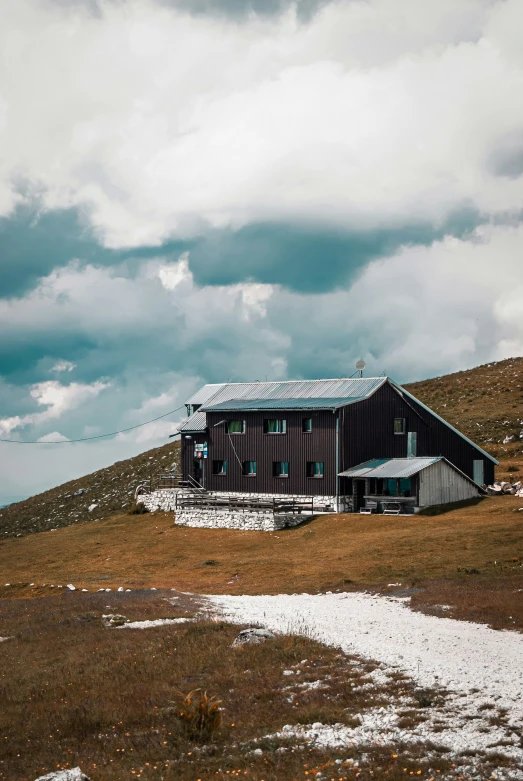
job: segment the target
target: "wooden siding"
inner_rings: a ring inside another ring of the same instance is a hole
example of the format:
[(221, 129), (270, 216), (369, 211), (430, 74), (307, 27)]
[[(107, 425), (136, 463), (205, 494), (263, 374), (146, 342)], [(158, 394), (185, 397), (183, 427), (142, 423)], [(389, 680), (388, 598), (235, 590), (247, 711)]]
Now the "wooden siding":
[[(307, 495), (336, 495), (336, 415), (330, 411), (305, 411), (293, 412), (284, 410), (267, 412), (207, 412), (208, 431), (208, 462), (205, 486), (208, 490)], [(267, 418), (284, 418), (287, 422), (286, 434), (267, 434), (263, 432), (263, 421)], [(307, 478), (305, 465), (309, 461), (324, 462), (324, 478)], [(220, 421), (241, 419), (246, 421), (245, 434), (227, 434), (225, 424)], [(289, 478), (273, 477), (273, 465), (274, 461), (289, 461)], [(257, 461), (257, 476), (251, 477), (242, 475), (239, 461)], [(227, 475), (212, 475), (212, 464), (213, 460), (227, 460)], [(309, 434), (302, 431), (302, 418), (312, 418), (312, 430)]]
[[(368, 399), (340, 409), (340, 471), (356, 465), (372, 458), (407, 458), (408, 431), (417, 433), (417, 456), (443, 456), (472, 479), (474, 460), (484, 459), (485, 482), (490, 483), (494, 481), (494, 464), (471, 444), (466, 441), (414, 401), (400, 395), (391, 385), (385, 384)], [(406, 434), (394, 434), (393, 422), (394, 417), (406, 418)]]
[[(474, 461), (483, 459), (485, 483), (492, 483), (494, 479), (494, 464), (478, 450), (413, 400), (403, 397), (389, 384), (385, 384), (368, 399), (343, 407), (336, 413), (326, 411), (216, 412), (207, 412), (208, 432), (196, 434), (188, 441), (182, 432), (182, 471), (184, 476), (193, 475), (194, 444), (206, 441), (208, 445), (208, 459), (202, 459), (205, 487), (210, 490), (307, 495), (336, 495), (336, 473), (373, 458), (407, 458), (408, 432), (417, 432), (417, 456), (443, 456), (473, 480), (474, 474)], [(287, 434), (264, 434), (263, 419), (276, 417), (286, 418)], [(246, 420), (246, 434), (232, 434), (230, 438), (222, 421), (240, 419)], [(324, 462), (324, 478), (306, 478), (306, 461)], [(289, 478), (273, 478), (273, 461), (289, 461)], [(257, 477), (242, 476), (238, 460), (257, 462)], [(227, 475), (212, 475), (213, 460), (227, 460)], [(405, 434), (394, 434), (394, 417), (406, 418)], [(309, 417), (314, 422), (311, 434), (302, 432), (302, 420)], [(339, 451), (336, 465), (336, 421), (339, 417)], [(346, 494), (347, 480), (341, 479), (340, 494)]]
[(444, 461), (440, 461), (421, 471), (419, 475), (419, 488), (418, 501), (420, 507), (424, 507), (466, 500), (479, 496), (479, 489), (467, 480)]

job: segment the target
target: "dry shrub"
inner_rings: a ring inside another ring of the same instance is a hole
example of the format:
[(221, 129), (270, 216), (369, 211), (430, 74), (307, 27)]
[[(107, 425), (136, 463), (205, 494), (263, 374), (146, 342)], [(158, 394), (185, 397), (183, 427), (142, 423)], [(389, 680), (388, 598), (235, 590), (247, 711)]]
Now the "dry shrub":
[(220, 705), (221, 701), (217, 699), (216, 695), (210, 696), (206, 692), (198, 688), (186, 694), (179, 692), (176, 710), (176, 714), (181, 723), (184, 732), (189, 739), (200, 742), (208, 742), (219, 728), (222, 720)]

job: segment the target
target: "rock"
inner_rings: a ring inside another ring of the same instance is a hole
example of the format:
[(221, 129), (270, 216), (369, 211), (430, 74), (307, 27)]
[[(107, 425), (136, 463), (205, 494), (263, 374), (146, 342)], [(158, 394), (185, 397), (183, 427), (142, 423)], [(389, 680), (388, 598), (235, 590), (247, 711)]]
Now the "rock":
[(79, 767), (72, 769), (53, 772), (38, 778), (34, 781), (89, 781), (89, 779), (86, 775), (82, 773)]
[(73, 493), (73, 497), (82, 495), (88, 490), (84, 488), (80, 488), (75, 492)]
[(67, 588), (71, 591), (75, 591), (76, 589), (76, 587), (72, 584), (67, 584)]
[(102, 615), (103, 625), (108, 628), (112, 627), (121, 626), (129, 622), (128, 618), (122, 615), (118, 614), (106, 614)]
[(270, 631), (262, 628), (250, 628), (241, 631), (232, 644), (233, 646), (240, 646), (246, 644), (260, 644), (270, 639), (272, 639), (276, 636)]

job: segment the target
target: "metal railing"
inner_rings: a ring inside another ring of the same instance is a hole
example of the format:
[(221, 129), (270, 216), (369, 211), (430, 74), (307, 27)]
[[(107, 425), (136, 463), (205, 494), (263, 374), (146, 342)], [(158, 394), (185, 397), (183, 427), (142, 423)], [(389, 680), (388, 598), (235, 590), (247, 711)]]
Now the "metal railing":
[(229, 497), (221, 495), (202, 494), (191, 494), (189, 495), (179, 495), (177, 504), (180, 509), (189, 508), (197, 508), (209, 510), (226, 510), (242, 512), (265, 512), (276, 515), (290, 514), (294, 515), (306, 512), (313, 514), (315, 510), (319, 513), (321, 506), (319, 502), (315, 505), (313, 497), (309, 500), (282, 499), (254, 497)]

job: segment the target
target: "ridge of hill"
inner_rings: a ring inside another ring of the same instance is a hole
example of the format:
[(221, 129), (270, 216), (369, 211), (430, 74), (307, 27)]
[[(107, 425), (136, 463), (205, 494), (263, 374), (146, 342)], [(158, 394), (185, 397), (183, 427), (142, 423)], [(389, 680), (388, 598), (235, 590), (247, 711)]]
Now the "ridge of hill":
[(137, 486), (160, 472), (167, 473), (180, 465), (180, 442), (171, 443), (152, 449), (130, 459), (124, 460), (85, 476), (71, 481), (0, 510), (0, 539), (10, 536), (19, 536), (54, 529), (87, 521), (102, 520), (134, 504), (134, 492)]
[[(406, 389), (501, 462), (497, 470), (497, 479), (511, 479), (521, 474), (518, 458), (523, 465), (523, 390), (521, 380), (523, 376), (523, 358), (513, 358), (481, 365), (475, 368), (404, 385)], [(20, 536), (88, 521), (101, 520), (131, 506), (135, 487), (159, 472), (169, 472), (175, 465), (179, 469), (180, 455), (180, 444), (172, 442), (67, 483), (0, 510), (0, 539), (12, 536)]]

